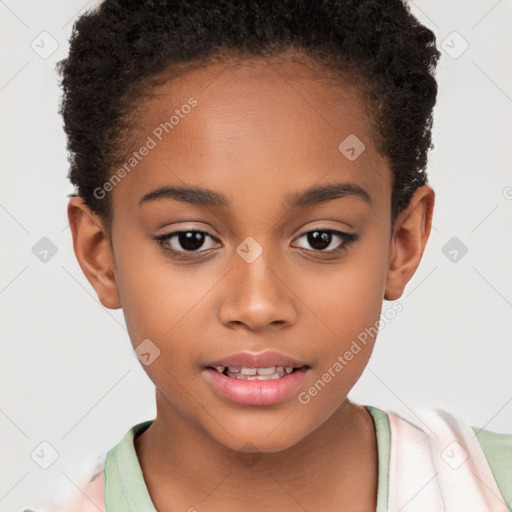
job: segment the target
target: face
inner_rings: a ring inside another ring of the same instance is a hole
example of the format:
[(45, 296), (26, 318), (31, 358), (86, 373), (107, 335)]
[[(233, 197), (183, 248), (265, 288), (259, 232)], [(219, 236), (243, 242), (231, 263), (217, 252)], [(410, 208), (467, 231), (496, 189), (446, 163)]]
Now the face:
[[(375, 341), (373, 336), (389, 281), (390, 259), (396, 257), (391, 242), (391, 172), (385, 159), (377, 153), (369, 124), (356, 90), (318, 79), (319, 73), (299, 63), (278, 64), (256, 61), (239, 66), (216, 64), (185, 75), (156, 89), (137, 117), (135, 156), (110, 192), (114, 211), (111, 232), (115, 291), (96, 290), (107, 307), (122, 306), (133, 347), (140, 352), (143, 367), (157, 388), (158, 417), (163, 421), (176, 422), (195, 428), (223, 445), (238, 450), (249, 444), (269, 453), (295, 445), (322, 425), (339, 409), (366, 366)], [(233, 356), (242, 352), (257, 355), (273, 351), (289, 361), (262, 360), (246, 367), (293, 366), (294, 370), (280, 379), (248, 381), (220, 374), (213, 363), (244, 366)]]

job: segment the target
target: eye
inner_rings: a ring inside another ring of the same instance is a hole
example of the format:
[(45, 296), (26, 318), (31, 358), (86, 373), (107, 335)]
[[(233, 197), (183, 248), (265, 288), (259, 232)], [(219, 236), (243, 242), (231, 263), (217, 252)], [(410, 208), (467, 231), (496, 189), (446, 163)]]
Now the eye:
[(165, 250), (175, 254), (197, 253), (199, 249), (203, 246), (206, 239), (209, 238), (213, 240), (218, 240), (204, 231), (194, 230), (186, 230), (178, 231), (154, 237)]
[[(358, 239), (357, 235), (335, 230), (329, 229), (315, 228), (314, 230), (306, 232), (297, 239), (300, 239), (306, 237), (306, 242), (312, 247), (314, 252), (328, 253), (329, 254), (338, 253), (347, 249), (349, 245), (353, 243)], [(341, 239), (342, 242), (336, 243), (336, 238)]]
[[(211, 247), (199, 251), (203, 247), (206, 240), (210, 239), (220, 243), (216, 238), (206, 232), (194, 229), (186, 230), (177, 231), (153, 237), (162, 247), (166, 251), (177, 257), (187, 257), (188, 254), (199, 254), (202, 252), (207, 252)], [(358, 240), (358, 235), (330, 229), (315, 228), (314, 230), (309, 231), (298, 237), (299, 240), (304, 237), (312, 249), (304, 248), (310, 251), (318, 253), (333, 254), (337, 254), (347, 249), (349, 245)], [(336, 239), (341, 240), (341, 242), (336, 243)]]

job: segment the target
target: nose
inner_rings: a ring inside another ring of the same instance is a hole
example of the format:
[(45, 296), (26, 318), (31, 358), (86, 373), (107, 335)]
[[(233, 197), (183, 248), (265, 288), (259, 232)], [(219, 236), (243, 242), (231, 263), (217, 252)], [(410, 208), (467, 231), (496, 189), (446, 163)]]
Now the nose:
[(297, 309), (294, 301), (293, 286), (288, 272), (273, 261), (271, 262), (264, 251), (252, 262), (245, 261), (242, 257), (236, 256), (233, 268), (224, 281), (221, 293), (221, 304), (218, 311), (220, 321), (229, 328), (245, 328), (255, 332), (278, 327), (282, 328), (294, 324), (297, 314)]

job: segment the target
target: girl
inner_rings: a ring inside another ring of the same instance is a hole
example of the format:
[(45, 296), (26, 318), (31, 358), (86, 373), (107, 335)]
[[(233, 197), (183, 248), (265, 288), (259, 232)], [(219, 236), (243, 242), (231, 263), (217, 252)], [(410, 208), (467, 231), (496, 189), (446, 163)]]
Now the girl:
[(439, 55), (433, 33), (418, 22), (400, 0), (165, 1), (105, 0), (97, 9), (82, 16), (75, 25), (68, 58), (59, 63), (64, 94), (61, 108), (71, 157), (70, 179), (78, 191), (69, 201), (68, 214), (77, 260), (105, 308), (122, 308), (133, 348), (156, 390), (157, 418), (135, 425), (107, 455), (105, 461), (66, 510), (143, 511), (407, 511), (512, 511), (512, 436), (474, 428), (445, 411), (428, 409), (409, 415), (352, 402), (346, 397), (364, 370), (375, 344), (383, 300), (396, 301), (417, 269), (430, 234), (435, 194), (425, 175), (437, 85), (433, 74)]

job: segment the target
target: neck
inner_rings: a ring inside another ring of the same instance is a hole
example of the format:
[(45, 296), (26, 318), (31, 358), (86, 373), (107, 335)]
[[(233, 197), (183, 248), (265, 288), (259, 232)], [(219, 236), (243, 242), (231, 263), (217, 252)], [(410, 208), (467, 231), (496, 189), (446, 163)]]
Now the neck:
[(149, 492), (156, 508), (162, 512), (179, 509), (188, 510), (193, 505), (207, 511), (254, 510), (317, 510), (341, 509), (375, 511), (377, 488), (377, 450), (375, 429), (371, 416), (365, 408), (346, 399), (328, 420), (298, 443), (282, 451), (251, 454), (234, 451), (220, 444), (181, 416), (157, 389), (157, 417), (150, 427), (133, 441)]

